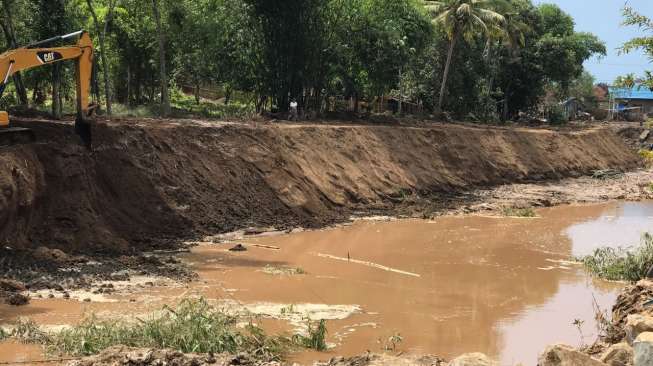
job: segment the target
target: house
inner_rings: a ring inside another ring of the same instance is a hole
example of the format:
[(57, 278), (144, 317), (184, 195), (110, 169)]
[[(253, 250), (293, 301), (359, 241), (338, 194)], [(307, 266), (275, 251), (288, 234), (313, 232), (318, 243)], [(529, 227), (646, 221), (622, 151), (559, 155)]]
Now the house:
[(613, 101), (614, 109), (619, 111), (624, 110), (637, 110), (643, 114), (653, 114), (653, 91), (646, 87), (635, 86), (631, 88), (618, 88), (610, 87), (610, 97)]

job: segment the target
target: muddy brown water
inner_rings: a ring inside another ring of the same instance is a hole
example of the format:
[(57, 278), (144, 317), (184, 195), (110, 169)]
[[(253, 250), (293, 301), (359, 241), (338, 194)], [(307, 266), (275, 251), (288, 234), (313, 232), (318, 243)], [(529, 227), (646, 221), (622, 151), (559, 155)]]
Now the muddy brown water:
[[(596, 335), (592, 302), (609, 311), (621, 284), (590, 279), (579, 266), (568, 261), (572, 256), (586, 254), (600, 246), (626, 246), (638, 243), (642, 232), (653, 231), (653, 203), (613, 203), (603, 205), (558, 207), (538, 211), (539, 218), (444, 217), (433, 220), (361, 221), (349, 226), (277, 236), (250, 238), (240, 241), (248, 247), (247, 252), (229, 253), (227, 244), (202, 244), (183, 257), (200, 274), (200, 280), (189, 285), (165, 286), (134, 286), (128, 293), (89, 303), (62, 299), (34, 299), (29, 306), (17, 308), (0, 305), (0, 323), (10, 323), (21, 317), (29, 317), (41, 324), (52, 326), (75, 323), (92, 313), (105, 318), (146, 314), (195, 294), (220, 303), (240, 304), (259, 314), (266, 314), (280, 319), (263, 318), (261, 322), (270, 332), (290, 331), (304, 324), (307, 313), (313, 319), (327, 318), (328, 341), (336, 347), (325, 353), (311, 352), (293, 355), (292, 360), (304, 363), (333, 356), (359, 354), (368, 350), (378, 352), (387, 347), (400, 351), (435, 354), (449, 358), (467, 352), (483, 352), (500, 360), (503, 365), (535, 364), (537, 355), (547, 344), (561, 342), (576, 345), (593, 341)], [(35, 348), (9, 343), (0, 344), (0, 361), (34, 360)], [(571, 324), (577, 319), (584, 322), (580, 329)], [(302, 268), (300, 275), (287, 268)]]

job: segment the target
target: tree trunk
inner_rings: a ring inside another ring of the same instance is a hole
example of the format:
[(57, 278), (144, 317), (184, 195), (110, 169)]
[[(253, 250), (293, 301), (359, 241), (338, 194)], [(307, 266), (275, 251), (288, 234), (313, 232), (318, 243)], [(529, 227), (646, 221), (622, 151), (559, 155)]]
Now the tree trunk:
[(398, 110), (398, 114), (401, 115), (402, 115), (403, 111), (402, 105), (403, 99), (403, 92), (402, 77), (403, 77), (402, 73), (402, 69), (400, 66), (399, 73), (399, 91)]
[(61, 83), (62, 83), (61, 72), (61, 63), (56, 63), (52, 65), (52, 117), (55, 119), (62, 119), (63, 115), (62, 114)]
[(131, 66), (128, 62), (126, 71), (127, 73), (127, 81), (126, 88), (127, 86), (126, 93), (126, 105), (129, 106), (131, 105), (131, 84), (132, 80), (131, 75)]
[(152, 0), (153, 13), (156, 23), (157, 31), (158, 35), (159, 51), (160, 72), (161, 94), (161, 112), (162, 116), (167, 116), (170, 114), (171, 110), (168, 91), (168, 83), (166, 70), (165, 43), (165, 35), (162, 26), (158, 4), (158, 0)]
[(441, 85), (438, 103), (438, 112), (441, 112), (444, 100), (446, 89), (446, 85), (447, 81), (453, 54), (456, 43), (458, 36), (458, 32), (454, 31), (453, 37), (452, 37), (448, 53), (444, 71), (443, 75), (443, 79)]
[[(4, 9), (4, 17), (0, 25), (5, 35), (7, 45), (13, 49), (17, 48), (17, 44), (13, 27), (13, 19), (11, 9), (8, 0), (2, 0), (2, 4)], [(27, 92), (22, 79), (20, 72), (16, 72), (13, 76), (15, 86), (21, 106), (28, 106), (28, 99)]]
[(87, 0), (87, 4), (93, 20), (95, 29), (99, 37), (100, 47), (101, 48), (100, 57), (102, 62), (104, 85), (104, 89), (106, 108), (108, 116), (112, 116), (112, 100), (110, 86), (109, 66), (107, 60), (105, 42), (108, 25), (113, 15), (113, 11), (117, 1), (109, 1), (108, 8), (108, 12), (104, 20), (103, 28), (101, 30), (97, 15), (92, 5), (92, 0)]

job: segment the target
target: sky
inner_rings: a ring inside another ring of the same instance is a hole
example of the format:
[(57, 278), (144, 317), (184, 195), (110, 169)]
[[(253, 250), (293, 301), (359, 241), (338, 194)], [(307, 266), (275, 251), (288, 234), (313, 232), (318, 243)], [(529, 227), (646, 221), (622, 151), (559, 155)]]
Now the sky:
[[(619, 55), (617, 49), (625, 42), (634, 37), (643, 34), (635, 27), (621, 27), (622, 17), (621, 10), (626, 2), (625, 0), (534, 0), (534, 4), (551, 3), (556, 4), (573, 17), (576, 24), (576, 31), (592, 32), (607, 44), (608, 55), (599, 60), (593, 58), (585, 63), (586, 69), (595, 76), (597, 82), (611, 83), (618, 76), (633, 73), (640, 76), (646, 69), (653, 70), (653, 64), (649, 63), (649, 60), (641, 51), (626, 55)], [(653, 18), (653, 0), (628, 0), (628, 3), (642, 14)]]

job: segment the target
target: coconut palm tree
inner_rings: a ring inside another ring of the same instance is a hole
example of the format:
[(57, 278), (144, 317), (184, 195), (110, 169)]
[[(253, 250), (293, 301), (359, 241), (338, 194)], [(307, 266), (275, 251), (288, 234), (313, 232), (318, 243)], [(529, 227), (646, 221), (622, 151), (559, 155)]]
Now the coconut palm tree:
[(497, 10), (497, 4), (506, 2), (501, 0), (425, 0), (425, 8), (432, 14), (434, 22), (442, 26), (447, 35), (450, 42), (438, 101), (438, 110), (441, 111), (444, 99), (445, 91), (453, 54), (457, 41), (462, 37), (469, 40), (480, 34), (486, 36), (491, 35), (501, 28), (506, 19)]

